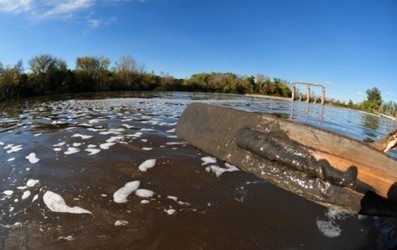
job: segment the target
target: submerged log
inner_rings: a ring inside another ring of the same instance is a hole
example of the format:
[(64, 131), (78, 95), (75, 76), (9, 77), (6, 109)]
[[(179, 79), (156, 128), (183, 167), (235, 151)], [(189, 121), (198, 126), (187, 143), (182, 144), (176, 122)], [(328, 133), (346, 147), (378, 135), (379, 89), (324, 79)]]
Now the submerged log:
[(282, 119), (269, 115), (241, 111), (204, 104), (190, 104), (180, 118), (176, 130), (177, 136), (203, 151), (238, 167), (242, 170), (255, 175), (269, 182), (312, 201), (329, 207), (338, 208), (349, 212), (389, 216), (397, 214), (397, 193), (397, 162), (393, 159), (365, 143), (340, 135), (313, 127)]

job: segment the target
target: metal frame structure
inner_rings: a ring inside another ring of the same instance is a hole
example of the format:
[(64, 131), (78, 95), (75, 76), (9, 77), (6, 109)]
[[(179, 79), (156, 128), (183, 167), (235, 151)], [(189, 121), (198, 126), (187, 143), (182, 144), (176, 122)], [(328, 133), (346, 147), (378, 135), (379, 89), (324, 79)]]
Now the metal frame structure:
[(324, 105), (325, 103), (325, 86), (320, 84), (311, 83), (299, 82), (296, 82), (292, 83), (292, 95), (291, 100), (293, 101), (295, 100), (296, 90), (296, 86), (297, 84), (306, 85), (307, 87), (307, 97), (306, 102), (310, 103), (310, 99), (311, 95), (310, 90), (312, 86), (317, 87), (321, 87), (322, 89), (321, 104)]

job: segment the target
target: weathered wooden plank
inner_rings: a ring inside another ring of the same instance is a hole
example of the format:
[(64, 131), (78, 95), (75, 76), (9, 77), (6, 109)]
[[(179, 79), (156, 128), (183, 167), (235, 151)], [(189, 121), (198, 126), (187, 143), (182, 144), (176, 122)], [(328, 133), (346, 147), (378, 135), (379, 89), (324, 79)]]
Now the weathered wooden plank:
[[(362, 212), (362, 202), (366, 194), (357, 192), (355, 190), (374, 191), (379, 195), (391, 200), (397, 200), (395, 192), (397, 180), (397, 165), (395, 160), (367, 145), (359, 141), (313, 127), (259, 113), (252, 113), (214, 106), (200, 103), (189, 105), (180, 118), (176, 130), (177, 136), (203, 151), (240, 168), (280, 187), (318, 203), (333, 207), (337, 207), (354, 212)], [(247, 131), (245, 135), (253, 138), (244, 139), (241, 131)], [(343, 179), (357, 177), (355, 182)], [(273, 150), (260, 151), (266, 147)], [(357, 170), (356, 177), (351, 170)], [(328, 165), (332, 166), (330, 171)], [(339, 184), (343, 182), (345, 186)]]

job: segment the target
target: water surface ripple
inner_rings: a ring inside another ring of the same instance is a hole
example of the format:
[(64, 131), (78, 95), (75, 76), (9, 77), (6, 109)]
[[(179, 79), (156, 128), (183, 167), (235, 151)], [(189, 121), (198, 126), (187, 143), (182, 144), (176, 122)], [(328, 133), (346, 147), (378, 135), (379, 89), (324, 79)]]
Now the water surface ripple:
[(325, 208), (282, 190), (213, 158), (186, 144), (175, 136), (175, 126), (186, 105), (192, 102), (203, 102), (255, 112), (272, 113), (285, 118), (331, 130), (357, 139), (370, 142), (379, 138), (397, 125), (390, 120), (349, 110), (312, 104), (230, 95), (191, 93), (143, 93), (139, 92), (48, 97), (0, 104), (0, 248), (13, 249), (29, 248), (38, 249), (226, 249), (341, 249), (376, 248), (377, 244), (388, 244), (387, 237), (381, 234), (384, 225), (390, 225), (391, 221), (347, 214)]

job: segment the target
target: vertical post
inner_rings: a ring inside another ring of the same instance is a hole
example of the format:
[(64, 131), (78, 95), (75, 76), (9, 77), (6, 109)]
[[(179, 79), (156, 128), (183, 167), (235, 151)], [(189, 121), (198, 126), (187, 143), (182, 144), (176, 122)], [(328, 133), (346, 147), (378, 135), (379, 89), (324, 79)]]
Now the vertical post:
[(291, 100), (294, 101), (295, 99), (295, 93), (296, 89), (295, 84), (292, 84), (292, 93)]
[(325, 88), (326, 87), (322, 86), (322, 90), (321, 103), (323, 106), (325, 103)]
[(310, 103), (310, 86), (308, 83), (307, 88), (307, 98), (306, 102)]

